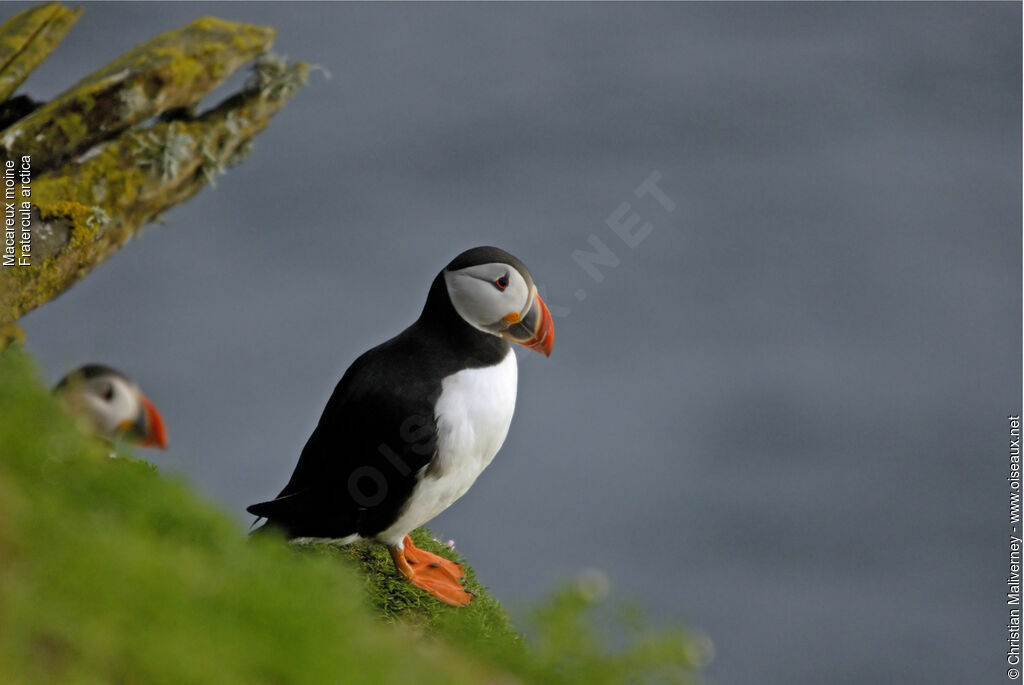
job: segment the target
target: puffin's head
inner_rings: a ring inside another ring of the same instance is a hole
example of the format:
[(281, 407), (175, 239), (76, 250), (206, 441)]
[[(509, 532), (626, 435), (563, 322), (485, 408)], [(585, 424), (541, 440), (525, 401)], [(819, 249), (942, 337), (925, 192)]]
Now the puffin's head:
[(449, 298), (458, 315), (474, 328), (549, 355), (553, 347), (554, 332), (551, 314), (540, 296), (528, 270), (522, 262), (507, 252), (495, 247), (478, 247), (463, 252), (444, 268), (443, 274)]
[(101, 364), (87, 364), (72, 372), (59, 381), (54, 391), (67, 411), (84, 423), (88, 431), (111, 440), (122, 439), (142, 446), (163, 448), (167, 447), (167, 437), (162, 418), (153, 404), (142, 393), (136, 384), (120, 372)]

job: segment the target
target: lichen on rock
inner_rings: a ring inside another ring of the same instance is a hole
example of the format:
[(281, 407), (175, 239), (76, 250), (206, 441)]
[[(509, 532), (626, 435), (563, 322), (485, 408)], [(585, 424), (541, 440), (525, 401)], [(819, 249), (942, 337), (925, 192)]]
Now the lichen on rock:
[(80, 16), (82, 9), (70, 10), (57, 3), (47, 3), (32, 7), (17, 14), (0, 26), (0, 102), (9, 98), (30, 73), (41, 63), (60, 42)]
[[(0, 132), (0, 159), (30, 157), (34, 176), (32, 187), (33, 247), (32, 266), (0, 269), (0, 325), (11, 322), (61, 293), (116, 251), (144, 225), (191, 196), (248, 154), (254, 137), (308, 78), (309, 66), (269, 56), (257, 59), (244, 89), (202, 114), (193, 114), (200, 100), (241, 65), (266, 53), (275, 32), (269, 28), (204, 18), (148, 41), (83, 80), (52, 101)], [(148, 126), (156, 115), (166, 118)]]

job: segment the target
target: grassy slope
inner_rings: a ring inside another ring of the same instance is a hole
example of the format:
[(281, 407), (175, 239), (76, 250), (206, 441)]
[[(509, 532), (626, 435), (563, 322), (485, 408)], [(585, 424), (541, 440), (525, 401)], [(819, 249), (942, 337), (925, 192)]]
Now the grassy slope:
[[(141, 461), (108, 458), (108, 449), (82, 436), (54, 404), (25, 354), (15, 349), (0, 355), (0, 674), (4, 683), (314, 683), (645, 682), (690, 682), (693, 641), (683, 633), (647, 634), (623, 651), (611, 654), (586, 623), (587, 602), (581, 593), (566, 590), (533, 614), (538, 639), (528, 647), (511, 625), (502, 606), (468, 572), (477, 600), (467, 609), (450, 609), (397, 579), (385, 552), (365, 545), (342, 549), (318, 546), (300, 552), (273, 539), (248, 541), (226, 515), (194, 495), (186, 485), (163, 477)], [(465, 563), (422, 529), (414, 535), (419, 545)]]

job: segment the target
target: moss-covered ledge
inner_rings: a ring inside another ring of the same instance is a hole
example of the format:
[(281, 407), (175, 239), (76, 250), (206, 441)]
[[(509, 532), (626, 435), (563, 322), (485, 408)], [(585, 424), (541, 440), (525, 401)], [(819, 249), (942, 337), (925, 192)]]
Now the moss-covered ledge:
[(0, 668), (5, 683), (72, 682), (141, 682), (159, 685), (216, 680), (219, 685), (335, 683), (385, 684), (574, 683), (609, 685), (631, 682), (692, 683), (707, 649), (688, 631), (631, 631), (615, 650), (591, 621), (592, 596), (571, 586), (530, 613), (531, 638), (525, 639), (514, 629), (503, 606), (479, 583), (467, 562), (423, 529), (413, 533), (417, 545), (464, 564), (475, 599), (468, 608), (451, 608), (398, 579), (384, 550), (368, 545), (295, 547), (269, 535), (248, 540), (237, 522), (180, 480), (166, 477), (128, 453), (110, 460), (108, 448), (82, 435), (60, 409), (19, 344), (0, 354), (0, 591)]
[(514, 628), (504, 607), (478, 579), (472, 567), (462, 555), (437, 540), (428, 528), (419, 528), (410, 535), (417, 547), (437, 554), (462, 565), (467, 574), (464, 587), (475, 596), (469, 607), (453, 609), (403, 580), (397, 575), (391, 557), (383, 546), (362, 542), (341, 546), (317, 543), (294, 546), (299, 550), (316, 556), (339, 560), (357, 570), (363, 580), (366, 595), (378, 615), (388, 621), (400, 621), (409, 626), (424, 629), (432, 627), (454, 614), (473, 625), (479, 636), (489, 638), (517, 642), (522, 638)]

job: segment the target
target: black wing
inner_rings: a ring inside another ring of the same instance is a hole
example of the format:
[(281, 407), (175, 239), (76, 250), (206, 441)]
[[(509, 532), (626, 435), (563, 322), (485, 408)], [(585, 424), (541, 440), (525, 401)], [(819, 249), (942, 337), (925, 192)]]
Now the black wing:
[(367, 538), (386, 529), (397, 517), (417, 481), (419, 474), (436, 453), (437, 434), (433, 408), (441, 389), (440, 379), (426, 373), (423, 352), (409, 331), (367, 352), (354, 362), (337, 385), (316, 428), (304, 448), (291, 479), (276, 499), (250, 506), (248, 512), (268, 519), (268, 526), (282, 529), (291, 537), (344, 537), (356, 532)]

